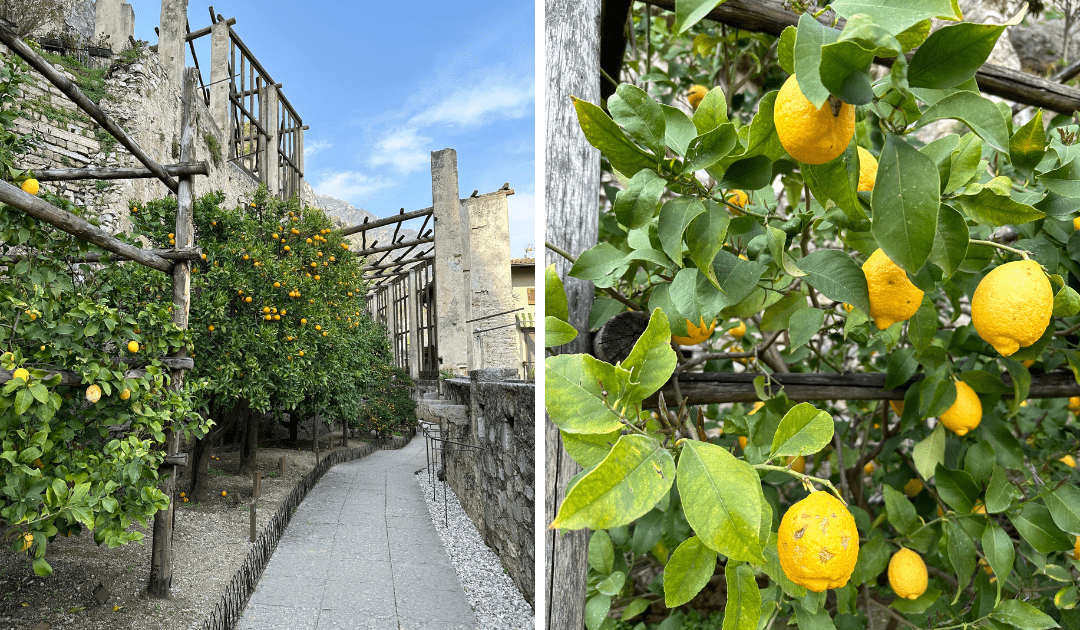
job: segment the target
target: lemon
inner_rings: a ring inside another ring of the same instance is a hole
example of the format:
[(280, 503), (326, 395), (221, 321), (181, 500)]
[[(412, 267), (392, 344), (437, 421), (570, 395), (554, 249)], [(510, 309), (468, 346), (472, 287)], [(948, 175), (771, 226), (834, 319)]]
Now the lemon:
[(686, 346), (699, 344), (710, 338), (714, 331), (717, 322), (714, 318), (712, 323), (706, 326), (704, 319), (700, 318), (700, 325), (696, 325), (688, 320), (686, 322), (688, 333), (687, 337), (682, 336), (672, 335), (672, 341), (677, 344)]
[(121, 400), (125, 400), (125, 401), (129, 399), (131, 394), (130, 389), (126, 388), (120, 393), (120, 395), (119, 396)]
[(1069, 554), (1073, 559), (1080, 560), (1080, 536), (1077, 536), (1076, 539), (1073, 552)]
[(897, 416), (902, 416), (904, 411), (904, 400), (890, 400), (889, 404), (892, 409)]
[(22, 378), (24, 382), (29, 382), (30, 378), (27, 370), (23, 368), (18, 368), (12, 373), (12, 378)]
[(943, 425), (961, 437), (979, 425), (982, 417), (982, 406), (977, 394), (968, 384), (956, 378), (956, 400), (939, 418)]
[(1080, 413), (1080, 396), (1073, 396), (1068, 399), (1067, 408), (1070, 411), (1074, 413)]
[(737, 339), (741, 339), (745, 335), (747, 328), (745, 322), (740, 321), (738, 326), (733, 327), (727, 330), (728, 334)]
[(748, 442), (747, 438), (744, 436), (738, 436), (738, 441), (740, 448), (745, 449)]
[(24, 180), (21, 184), (21, 189), (28, 194), (36, 196), (39, 192), (40, 188), (38, 180), (32, 178)]
[(688, 92), (688, 100), (692, 108), (696, 110), (703, 99), (709, 90), (706, 86), (700, 85), (693, 85)]
[(873, 190), (878, 167), (877, 159), (868, 151), (858, 145), (857, 150), (859, 161), (859, 178), (857, 187), (857, 191), (864, 191), (868, 192)]
[(840, 588), (847, 584), (857, 561), (859, 548), (859, 534), (853, 517), (846, 507), (836, 498), (827, 492), (817, 491), (791, 506), (784, 514), (778, 532), (778, 555), (783, 571), (791, 581), (818, 593), (830, 588)]
[(101, 396), (101, 389), (97, 384), (92, 384), (86, 389), (85, 396), (86, 400), (92, 403), (97, 403)]
[(1079, 231), (1080, 231), (1080, 217), (1075, 217), (1073, 221), (1074, 230)]
[(221, 496), (224, 497), (227, 495), (227, 492), (223, 490), (221, 493)]
[(207, 328), (209, 332), (213, 332), (215, 329), (216, 328), (212, 325), (209, 325)]
[(791, 157), (800, 162), (808, 164), (823, 164), (843, 154), (854, 135), (855, 109), (851, 104), (842, 103), (835, 116), (830, 102), (824, 103), (821, 108), (815, 108), (800, 90), (794, 74), (785, 81), (778, 94), (774, 106), (774, 118), (776, 130), (781, 144)]
[(128, 342), (127, 348), (130, 353), (137, 353), (140, 348), (140, 344), (136, 341), (133, 340)]
[(801, 455), (797, 457), (788, 457), (785, 463), (792, 471), (799, 473), (804, 473), (806, 461), (805, 457)]
[(876, 467), (875, 463), (872, 461), (870, 461), (865, 464), (863, 469), (865, 474), (869, 475), (875, 471)]
[(906, 496), (910, 498), (916, 497), (923, 489), (923, 484), (921, 480), (917, 478), (912, 478), (904, 485), (903, 491)]
[(743, 216), (741, 209), (744, 209), (749, 201), (749, 197), (744, 191), (736, 189), (730, 192), (725, 198), (731, 205), (739, 207), (738, 209), (728, 206), (728, 211), (735, 216)]
[(1030, 260), (1021, 260), (1007, 263), (994, 268), (978, 284), (971, 301), (971, 319), (979, 336), (1004, 356), (1010, 356), (1020, 348), (1032, 345), (1042, 336), (1050, 321), (1054, 298), (1050, 282), (1037, 262)]
[(34, 538), (32, 533), (27, 532), (23, 536), (23, 544), (21, 550), (24, 552), (30, 549), (34, 542)]
[(1066, 454), (1058, 460), (1063, 463), (1067, 466), (1071, 468), (1076, 468), (1076, 461), (1074, 457), (1070, 454)]
[(889, 583), (897, 596), (914, 600), (924, 593), (927, 587), (928, 578), (926, 566), (921, 556), (915, 551), (902, 547), (890, 560), (888, 567), (888, 575)]
[(886, 256), (882, 249), (876, 249), (861, 267), (867, 280), (870, 306), (870, 315), (879, 329), (883, 330), (898, 322), (906, 321), (916, 313), (921, 304), (924, 293), (910, 282), (902, 269)]

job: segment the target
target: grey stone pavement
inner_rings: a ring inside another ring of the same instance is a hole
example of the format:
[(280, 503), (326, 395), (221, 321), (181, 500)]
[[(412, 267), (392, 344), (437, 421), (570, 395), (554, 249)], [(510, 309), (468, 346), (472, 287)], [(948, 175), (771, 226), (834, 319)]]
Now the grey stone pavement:
[(417, 436), (404, 449), (378, 451), (366, 457), (331, 468), (306, 497), (291, 520), (249, 602), (238, 628), (245, 630), (317, 630), (340, 629), (373, 630), (475, 630), (478, 626), (472, 608), (433, 524), (413, 473), (426, 466), (424, 440)]

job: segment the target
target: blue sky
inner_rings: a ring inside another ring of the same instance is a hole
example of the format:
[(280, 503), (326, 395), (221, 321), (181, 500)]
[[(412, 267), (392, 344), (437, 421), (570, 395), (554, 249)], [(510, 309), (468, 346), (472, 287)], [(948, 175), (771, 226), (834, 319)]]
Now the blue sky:
[[(381, 216), (431, 206), (430, 151), (451, 147), (457, 150), (460, 196), (493, 191), (508, 181), (516, 194), (508, 198), (512, 257), (523, 257), (525, 245), (535, 244), (534, 69), (534, 2), (521, 0), (480, 0), (467, 3), (421, 1), (407, 2), (290, 2), (283, 0), (216, 0), (213, 5), (216, 14), (238, 19), (234, 29), (272, 76), (307, 126), (305, 178), (319, 193), (330, 195)], [(136, 14), (136, 38), (156, 43), (155, 27), (160, 19), (160, 0), (129, 0)], [(192, 31), (210, 25), (208, 3), (189, 1), (189, 20)], [(204, 37), (196, 48), (206, 81), (209, 77), (209, 37)]]

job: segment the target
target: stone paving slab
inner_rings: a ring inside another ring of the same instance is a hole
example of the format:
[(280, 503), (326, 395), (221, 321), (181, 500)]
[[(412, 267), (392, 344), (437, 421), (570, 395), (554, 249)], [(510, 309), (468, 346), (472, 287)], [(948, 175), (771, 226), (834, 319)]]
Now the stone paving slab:
[(271, 559), (237, 627), (244, 630), (477, 630), (478, 624), (459, 579), (432, 524), (422, 494), (412, 475), (426, 465), (424, 440), (417, 438), (401, 450), (378, 451), (361, 459), (338, 465), (327, 472), (298, 508)]

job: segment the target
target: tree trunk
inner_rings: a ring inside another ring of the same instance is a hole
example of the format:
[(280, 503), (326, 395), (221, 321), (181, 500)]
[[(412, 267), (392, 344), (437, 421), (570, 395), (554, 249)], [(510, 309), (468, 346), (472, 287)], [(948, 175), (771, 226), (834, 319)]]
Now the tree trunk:
[(215, 424), (204, 437), (196, 441), (192, 449), (193, 454), (191, 459), (190, 473), (187, 487), (190, 500), (196, 502), (206, 501), (208, 497), (208, 483), (209, 475), (208, 468), (212, 449), (214, 445), (222, 436), (230, 431), (237, 423), (241, 403), (236, 402), (228, 412), (215, 399), (211, 401), (210, 410), (211, 418), (215, 419)]
[(299, 422), (298, 415), (294, 412), (290, 412), (290, 420), (288, 424), (289, 434), (289, 443), (290, 447), (297, 447)]
[[(600, 154), (589, 145), (580, 128), (570, 96), (596, 103), (600, 95), (600, 40), (601, 0), (546, 0), (546, 141), (546, 195), (547, 239), (575, 257), (596, 243), (598, 231), (598, 205), (600, 185)], [(583, 627), (586, 588), (588, 531), (584, 530), (565, 532), (547, 531), (545, 544), (547, 608), (546, 627), (576, 630)], [(566, 276), (572, 263), (549, 252), (547, 261), (554, 264), (564, 282), (570, 307), (570, 322), (579, 332), (578, 338), (558, 350), (562, 352), (584, 353), (589, 351), (588, 320), (593, 301), (594, 284)], [(579, 467), (563, 450), (558, 430), (548, 420), (546, 428), (546, 486), (545, 519), (552, 521), (566, 485)]]
[(257, 468), (257, 442), (259, 426), (262, 414), (252, 409), (245, 403), (244, 429), (242, 433), (243, 436), (241, 445), (240, 468), (240, 474), (249, 474)]

